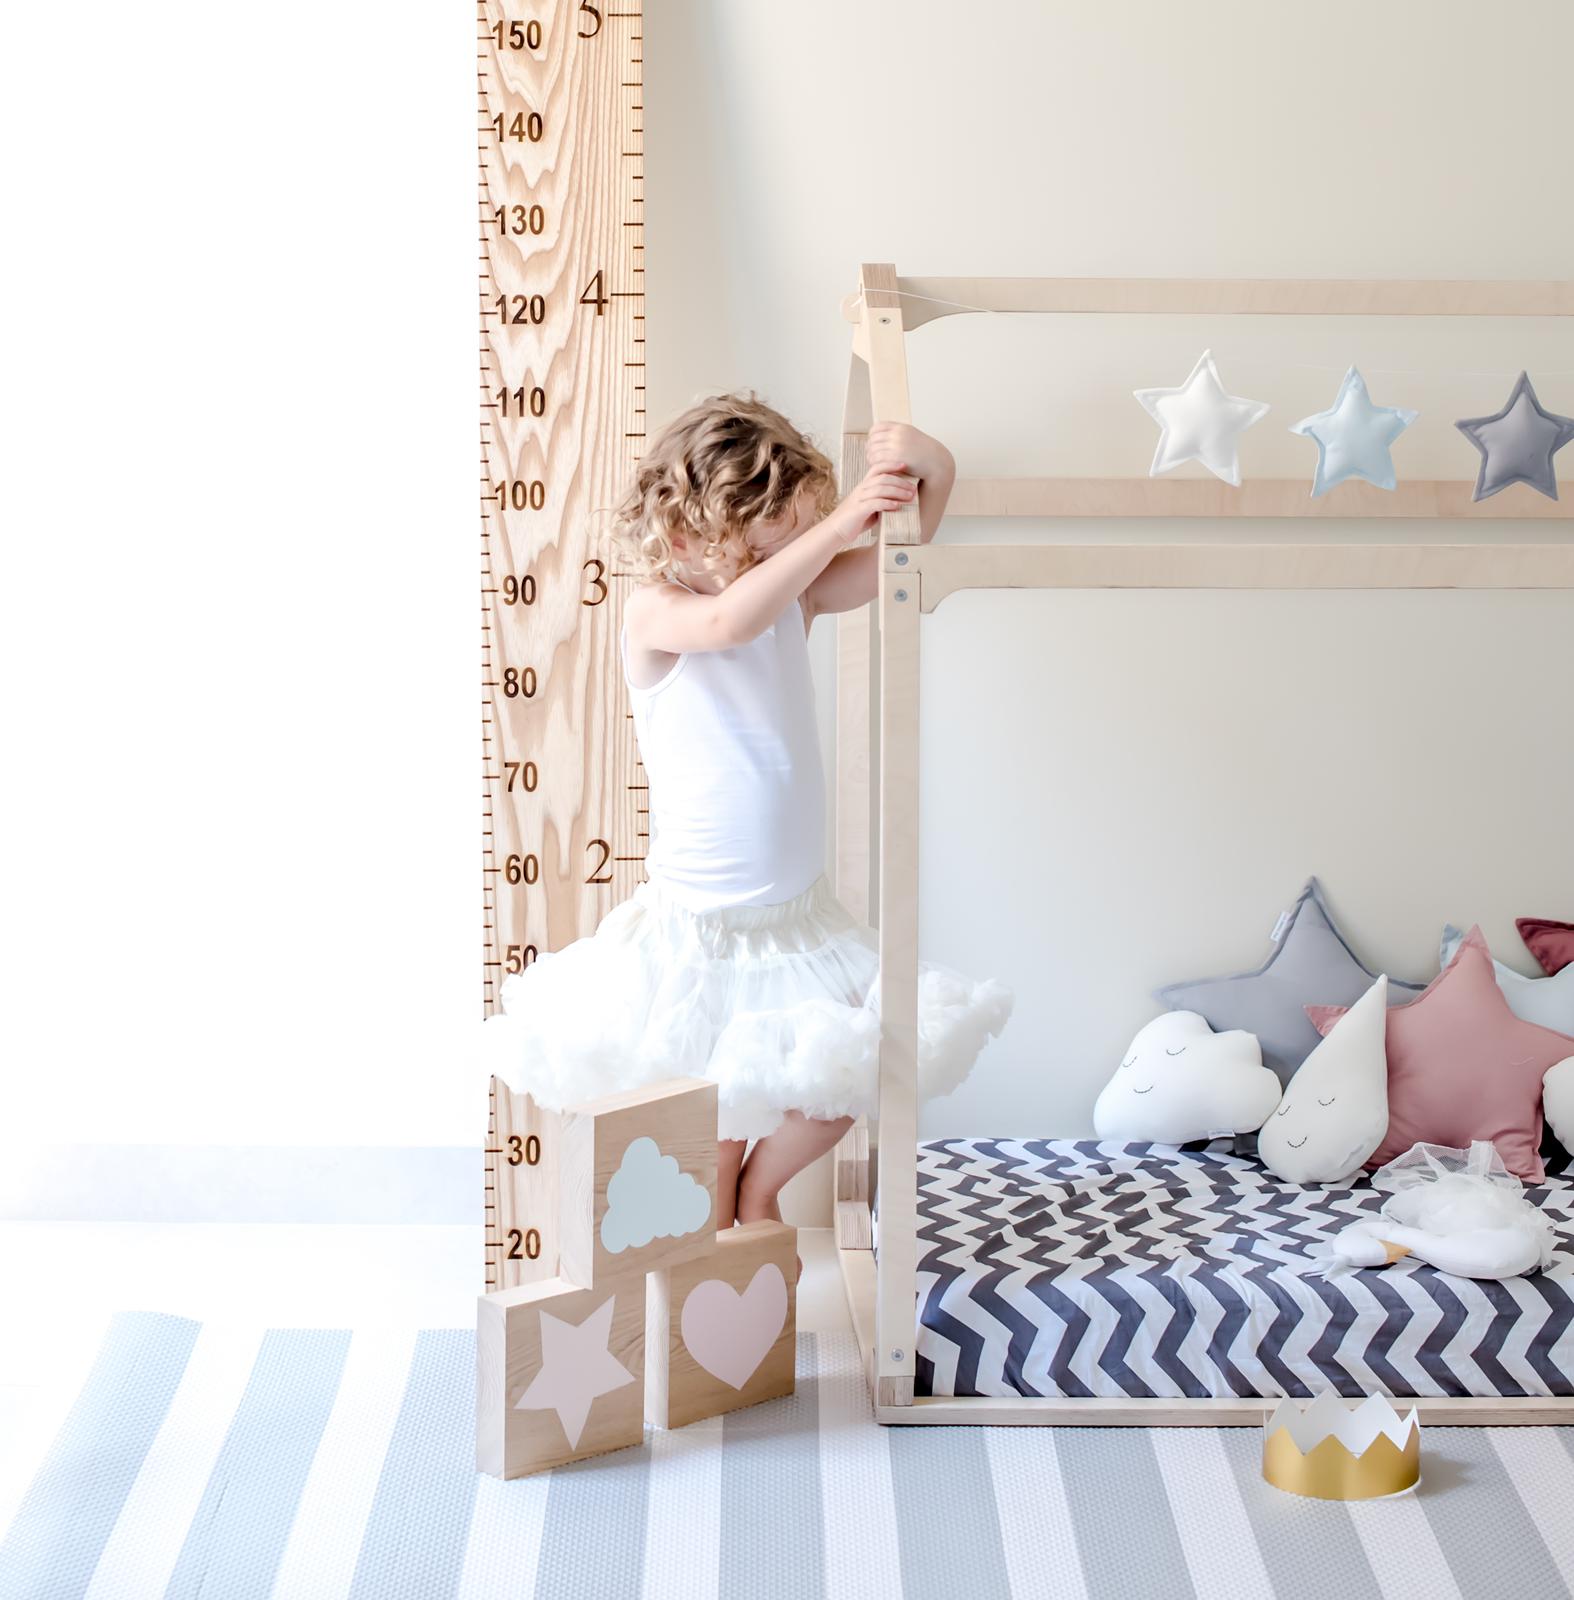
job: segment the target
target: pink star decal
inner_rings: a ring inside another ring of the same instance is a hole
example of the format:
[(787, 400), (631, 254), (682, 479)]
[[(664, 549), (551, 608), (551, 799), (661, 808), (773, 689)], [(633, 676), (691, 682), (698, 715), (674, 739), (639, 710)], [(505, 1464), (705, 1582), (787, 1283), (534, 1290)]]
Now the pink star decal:
[(555, 1410), (571, 1448), (576, 1450), (594, 1399), (636, 1380), (634, 1375), (609, 1352), (608, 1345), (616, 1296), (607, 1299), (576, 1326), (542, 1311), (539, 1315), (543, 1365), (516, 1403), (516, 1409)]

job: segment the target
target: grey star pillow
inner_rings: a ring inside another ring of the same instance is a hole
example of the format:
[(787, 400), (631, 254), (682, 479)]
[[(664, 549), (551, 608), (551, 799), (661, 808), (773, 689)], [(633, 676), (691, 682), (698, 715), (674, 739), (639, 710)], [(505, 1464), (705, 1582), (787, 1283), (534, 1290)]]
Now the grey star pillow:
[[(1358, 958), (1334, 924), (1324, 902), (1315, 876), (1273, 930), (1274, 948), (1264, 964), (1252, 972), (1173, 983), (1152, 992), (1169, 1009), (1198, 1011), (1216, 1032), (1242, 1028), (1258, 1037), (1263, 1060), (1285, 1085), (1321, 1038), (1303, 1010), (1307, 1004), (1353, 1005), (1377, 978)], [(1389, 1006), (1414, 1000), (1426, 985), (1389, 978)]]
[(1553, 456), (1574, 438), (1574, 419), (1549, 411), (1541, 405), (1526, 372), (1522, 370), (1504, 407), (1492, 416), (1462, 419), (1455, 424), (1476, 447), (1482, 457), (1472, 500), (1479, 501), (1521, 481), (1554, 500), (1559, 499)]

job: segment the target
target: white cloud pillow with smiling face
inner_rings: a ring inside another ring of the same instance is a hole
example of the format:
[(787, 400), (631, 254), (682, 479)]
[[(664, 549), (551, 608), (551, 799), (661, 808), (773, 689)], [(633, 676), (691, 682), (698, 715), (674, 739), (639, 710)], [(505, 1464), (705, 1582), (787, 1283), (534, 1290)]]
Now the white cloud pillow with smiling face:
[(1262, 1127), (1258, 1141), (1258, 1157), (1279, 1177), (1300, 1184), (1338, 1183), (1354, 1175), (1385, 1139), (1388, 1124), (1386, 1036), (1387, 1014), (1387, 978), (1382, 975), (1338, 1021), (1292, 1076), (1278, 1108)]
[(1100, 1139), (1175, 1143), (1256, 1130), (1273, 1111), (1281, 1093), (1278, 1077), (1263, 1065), (1257, 1037), (1240, 1029), (1215, 1034), (1200, 1013), (1182, 1010), (1164, 1013), (1141, 1029), (1094, 1105), (1094, 1124)]

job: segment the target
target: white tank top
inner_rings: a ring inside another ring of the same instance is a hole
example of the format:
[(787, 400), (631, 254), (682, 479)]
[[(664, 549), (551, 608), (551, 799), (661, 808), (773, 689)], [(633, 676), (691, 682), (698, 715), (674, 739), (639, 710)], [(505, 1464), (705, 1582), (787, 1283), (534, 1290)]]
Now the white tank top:
[[(636, 735), (648, 783), (649, 837), (645, 866), (681, 903), (696, 911), (731, 905), (775, 904), (795, 897), (813, 884), (825, 867), (824, 780), (804, 615), (796, 596), (761, 634), (744, 644), (720, 650), (682, 653), (657, 683), (644, 688), (628, 683)], [(620, 631), (620, 656), (628, 682), (627, 627)]]

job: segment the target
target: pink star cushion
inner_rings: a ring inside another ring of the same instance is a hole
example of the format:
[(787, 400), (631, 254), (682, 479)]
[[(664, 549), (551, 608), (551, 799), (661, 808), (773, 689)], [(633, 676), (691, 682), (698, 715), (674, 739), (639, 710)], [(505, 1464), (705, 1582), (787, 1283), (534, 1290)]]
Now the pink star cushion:
[[(1541, 1157), (1543, 1076), (1552, 1066), (1574, 1054), (1574, 1037), (1522, 1020), (1510, 1008), (1496, 980), (1491, 956), (1478, 925), (1472, 927), (1450, 962), (1417, 999), (1389, 1010), (1386, 1027), (1389, 1115), (1387, 1136), (1365, 1165), (1374, 1170), (1423, 1141), (1466, 1149), (1475, 1138), (1492, 1141), (1510, 1172), (1527, 1181), (1538, 1182), (1545, 1176)], [(1307, 1005), (1306, 1012), (1320, 1032), (1326, 1034), (1348, 1007)]]
[(1574, 961), (1574, 923), (1537, 918), (1518, 918), (1515, 924), (1527, 946), (1548, 975), (1552, 977)]

